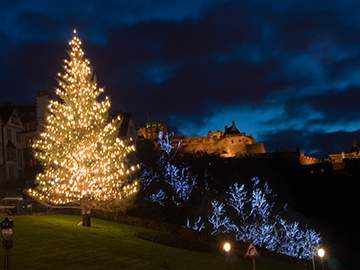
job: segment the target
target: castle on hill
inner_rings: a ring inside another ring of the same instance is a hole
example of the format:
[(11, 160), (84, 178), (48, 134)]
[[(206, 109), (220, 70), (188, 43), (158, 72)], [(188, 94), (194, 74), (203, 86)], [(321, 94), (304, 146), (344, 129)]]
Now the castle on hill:
[[(263, 143), (258, 143), (254, 138), (252, 134), (248, 135), (238, 130), (233, 120), (231, 127), (225, 126), (224, 131), (208, 132), (207, 136), (199, 136), (187, 137), (184, 135), (176, 135), (172, 140), (172, 144), (176, 147), (180, 145), (178, 152), (185, 154), (207, 154), (225, 158), (235, 158), (250, 157), (258, 159), (269, 159), (273, 158), (277, 159), (281, 158), (291, 160), (302, 165), (310, 165), (321, 164), (325, 161), (323, 160), (307, 156), (298, 148), (294, 153), (289, 151), (268, 153), (265, 148)], [(148, 118), (145, 127), (138, 128), (138, 138), (156, 142), (158, 139), (159, 132), (168, 133), (167, 125), (162, 123), (157, 120), (149, 120)]]
[[(240, 132), (237, 128), (233, 120), (231, 127), (225, 126), (224, 131), (208, 132), (207, 136), (203, 136), (185, 137), (185, 135), (177, 136), (174, 138), (173, 143), (176, 144), (181, 140), (180, 151), (186, 153), (196, 154), (200, 153), (212, 154), (223, 157), (238, 157), (247, 155), (267, 153), (263, 143), (257, 143), (251, 134), (247, 136), (244, 132)], [(159, 132), (167, 132), (167, 128), (166, 125), (162, 124), (158, 121), (154, 120), (148, 120), (145, 127), (139, 129), (138, 132), (139, 137), (144, 137), (142, 138), (156, 141)]]

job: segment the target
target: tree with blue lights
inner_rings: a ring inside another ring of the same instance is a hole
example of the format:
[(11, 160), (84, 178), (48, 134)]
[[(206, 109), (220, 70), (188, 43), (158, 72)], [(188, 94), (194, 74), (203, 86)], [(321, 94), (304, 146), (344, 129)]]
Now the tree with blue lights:
[(208, 221), (211, 223), (213, 228), (211, 234), (213, 235), (215, 234), (227, 232), (229, 227), (230, 220), (227, 216), (223, 216), (225, 212), (225, 208), (224, 210), (225, 205), (224, 203), (220, 203), (216, 200), (215, 200), (211, 202), (213, 209), (213, 215), (209, 217)]
[[(160, 133), (158, 142), (159, 150), (159, 156), (156, 163), (156, 167), (143, 167), (142, 176), (142, 188), (149, 191), (145, 199), (165, 209), (171, 209), (168, 213), (173, 216), (188, 214), (184, 220), (186, 227), (199, 231), (207, 232), (213, 235), (219, 235), (224, 234), (233, 235), (236, 240), (241, 241), (252, 240), (254, 244), (265, 248), (269, 250), (300, 258), (311, 258), (310, 245), (310, 238), (315, 249), (319, 246), (321, 238), (319, 233), (298, 221), (290, 222), (284, 217), (287, 212), (286, 207), (280, 212), (274, 210), (275, 206), (273, 199), (276, 195), (269, 186), (267, 182), (263, 183), (256, 177), (252, 178), (250, 188), (246, 188), (245, 184), (233, 183), (226, 188), (221, 181), (216, 180), (216, 171), (210, 166), (201, 169), (185, 164), (182, 159), (176, 160), (181, 141), (176, 144), (172, 143), (170, 135)], [(183, 209), (190, 200), (192, 201), (189, 211), (173, 212), (177, 209)], [(212, 162), (205, 162), (209, 166)], [(197, 174), (193, 173), (196, 168)]]
[[(155, 202), (164, 207), (166, 199), (170, 199), (173, 204), (180, 207), (189, 201), (192, 192), (196, 186), (196, 177), (192, 172), (190, 166), (183, 162), (176, 162), (176, 157), (179, 146), (180, 148), (181, 141), (174, 147), (172, 144), (172, 139), (173, 135), (160, 132), (159, 134), (157, 143), (159, 147), (159, 157), (157, 161), (156, 168), (146, 167), (143, 165), (141, 178), (142, 180), (142, 187), (143, 191), (150, 188), (152, 192), (146, 199), (152, 202)], [(169, 207), (169, 201), (167, 205)]]
[[(269, 250), (274, 251), (295, 257), (311, 259), (310, 240), (315, 250), (319, 247), (321, 239), (321, 235), (312, 229), (309, 229), (307, 224), (301, 226), (298, 221), (292, 222), (287, 222), (281, 215), (281, 213), (274, 213), (273, 209), (274, 204), (269, 202), (271, 198), (275, 196), (265, 181), (263, 188), (259, 187), (260, 180), (257, 178), (253, 178), (253, 187), (250, 198), (245, 190), (245, 185), (240, 185), (236, 183), (230, 186), (227, 193), (229, 196), (226, 200), (226, 204), (215, 200), (211, 202), (213, 213), (208, 217), (208, 221), (211, 225), (211, 234), (215, 234), (230, 233), (235, 234), (235, 239), (241, 241), (252, 240), (254, 244), (261, 246)], [(230, 206), (232, 210), (235, 210), (238, 218), (233, 220), (226, 216), (226, 205)], [(187, 226), (195, 230), (195, 226), (191, 226), (188, 221)], [(206, 228), (206, 223), (202, 229)]]

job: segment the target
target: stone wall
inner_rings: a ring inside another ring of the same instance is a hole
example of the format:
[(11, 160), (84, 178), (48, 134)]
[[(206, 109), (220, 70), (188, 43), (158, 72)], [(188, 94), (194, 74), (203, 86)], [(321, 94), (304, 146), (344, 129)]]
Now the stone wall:
[(299, 160), (302, 165), (310, 165), (320, 163), (322, 162), (322, 160), (308, 156), (305, 156), (304, 153), (301, 152), (299, 156)]
[(258, 154), (267, 153), (266, 149), (265, 148), (263, 143), (256, 143), (254, 144), (246, 145), (248, 155), (249, 154)]

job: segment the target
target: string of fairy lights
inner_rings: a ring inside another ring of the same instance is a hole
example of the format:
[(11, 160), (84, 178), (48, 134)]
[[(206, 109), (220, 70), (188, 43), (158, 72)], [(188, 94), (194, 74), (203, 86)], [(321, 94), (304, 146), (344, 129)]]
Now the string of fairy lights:
[(59, 88), (54, 91), (60, 98), (61, 102), (52, 100), (48, 107), (50, 112), (46, 119), (47, 123), (45, 131), (40, 134), (41, 139), (34, 145), (34, 156), (43, 166), (45, 172), (37, 174), (36, 183), (36, 189), (29, 189), (29, 195), (39, 200), (54, 204), (74, 204), (83, 205), (95, 201), (106, 201), (124, 198), (137, 191), (138, 182), (129, 183), (128, 179), (130, 174), (135, 170), (134, 166), (127, 168), (126, 163), (128, 154), (136, 150), (133, 145), (128, 145), (118, 138), (120, 117), (109, 122), (110, 99), (106, 97), (101, 103), (96, 100), (105, 89), (97, 87), (97, 82), (93, 75), (89, 60), (84, 58), (84, 53), (81, 48), (81, 42), (74, 30), (74, 37), (69, 43), (72, 49), (69, 53), (70, 61), (64, 60), (64, 74), (58, 73)]

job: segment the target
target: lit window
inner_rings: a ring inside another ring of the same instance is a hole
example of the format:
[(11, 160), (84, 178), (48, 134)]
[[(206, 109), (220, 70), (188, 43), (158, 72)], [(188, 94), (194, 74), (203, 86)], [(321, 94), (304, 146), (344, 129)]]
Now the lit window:
[(36, 136), (29, 136), (27, 137), (26, 138), (26, 147), (32, 147), (33, 145), (34, 144), (35, 144), (37, 140)]

